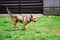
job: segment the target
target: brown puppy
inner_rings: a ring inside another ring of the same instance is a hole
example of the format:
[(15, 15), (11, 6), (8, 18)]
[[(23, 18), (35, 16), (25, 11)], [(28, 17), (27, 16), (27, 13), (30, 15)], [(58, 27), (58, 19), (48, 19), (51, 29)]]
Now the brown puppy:
[(36, 22), (37, 21), (36, 17), (32, 15), (28, 16), (28, 17), (17, 14), (12, 14), (8, 9), (8, 7), (6, 7), (7, 12), (10, 14), (12, 21), (13, 19), (14, 24), (14, 28), (17, 29), (16, 24), (17, 22), (21, 22), (23, 25), (25, 30), (27, 28), (27, 24), (32, 21)]

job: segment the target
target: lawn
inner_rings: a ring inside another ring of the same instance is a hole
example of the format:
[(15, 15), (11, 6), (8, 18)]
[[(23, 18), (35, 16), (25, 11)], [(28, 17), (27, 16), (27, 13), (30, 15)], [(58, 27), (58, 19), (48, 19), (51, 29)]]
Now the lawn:
[(8, 16), (4, 17), (0, 17), (0, 40), (60, 40), (60, 17), (58, 16), (51, 16), (53, 17), (46, 16), (38, 17), (38, 21), (36, 22), (32, 22), (28, 24), (28, 26), (27, 30), (23, 30), (23, 25), (22, 24), (18, 22), (17, 25), (19, 29), (20, 30), (14, 30), (13, 26), (13, 22), (11, 20), (9, 16), (7, 17)]
[(53, 10), (55, 9), (45, 9), (44, 12), (44, 14), (60, 14), (60, 10), (58, 9)]

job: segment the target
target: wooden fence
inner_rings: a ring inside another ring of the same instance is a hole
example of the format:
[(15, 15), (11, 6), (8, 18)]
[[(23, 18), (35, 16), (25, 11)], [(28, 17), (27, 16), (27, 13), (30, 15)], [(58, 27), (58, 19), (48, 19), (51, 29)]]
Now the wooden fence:
[(8, 6), (9, 10), (13, 13), (18, 13), (21, 14), (19, 13), (24, 14), (31, 14), (32, 13), (37, 14), (35, 13), (39, 14), (43, 14), (43, 0), (0, 0), (0, 13), (3, 14), (7, 14), (6, 10), (6, 6)]

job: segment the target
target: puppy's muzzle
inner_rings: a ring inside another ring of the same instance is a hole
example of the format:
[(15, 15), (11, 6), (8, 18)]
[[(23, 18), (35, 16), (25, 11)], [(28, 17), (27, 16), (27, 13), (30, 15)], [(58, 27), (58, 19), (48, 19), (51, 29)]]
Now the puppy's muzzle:
[(35, 19), (34, 22), (38, 21), (38, 19)]

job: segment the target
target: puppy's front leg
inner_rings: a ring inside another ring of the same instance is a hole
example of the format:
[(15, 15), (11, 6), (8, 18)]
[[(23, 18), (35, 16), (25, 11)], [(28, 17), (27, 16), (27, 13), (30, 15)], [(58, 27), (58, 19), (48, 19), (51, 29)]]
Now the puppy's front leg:
[(24, 28), (26, 31), (27, 27), (27, 24), (24, 24)]

